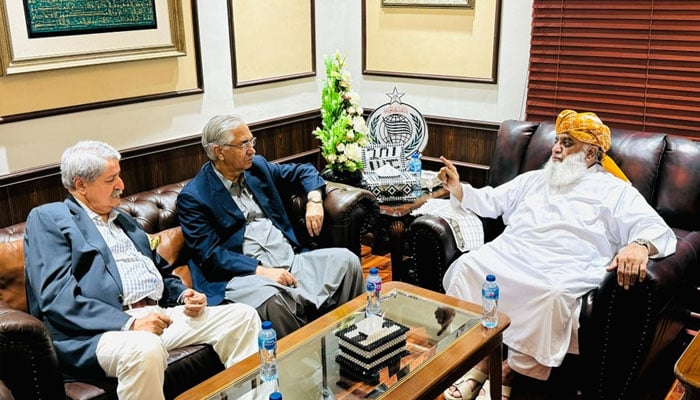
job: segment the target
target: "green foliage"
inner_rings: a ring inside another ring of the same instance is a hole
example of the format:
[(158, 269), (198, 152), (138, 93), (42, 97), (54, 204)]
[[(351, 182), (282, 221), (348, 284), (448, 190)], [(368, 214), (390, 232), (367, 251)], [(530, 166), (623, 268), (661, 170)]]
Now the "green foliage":
[(362, 169), (362, 149), (367, 143), (367, 129), (362, 114), (362, 109), (359, 105), (359, 96), (350, 90), (350, 75), (345, 69), (345, 56), (336, 51), (334, 55), (325, 57), (326, 77), (321, 96), (321, 106), (322, 126), (312, 131), (321, 143), (321, 153), (327, 163), (326, 168), (339, 172), (346, 171), (357, 171)]

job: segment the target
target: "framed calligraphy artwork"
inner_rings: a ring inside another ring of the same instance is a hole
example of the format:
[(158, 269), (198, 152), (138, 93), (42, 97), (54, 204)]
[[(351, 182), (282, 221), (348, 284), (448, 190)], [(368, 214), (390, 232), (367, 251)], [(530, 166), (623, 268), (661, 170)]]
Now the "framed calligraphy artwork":
[(63, 68), (137, 60), (181, 56), (185, 54), (184, 22), (180, 0), (157, 1), (153, 0), (20, 0), (0, 2), (0, 76)]
[(474, 0), (382, 0), (382, 6), (387, 7), (430, 7), (435, 8), (454, 7), (474, 9)]
[[(370, 75), (487, 83), (497, 83), (501, 0), (462, 1), (458, 0), (362, 0), (362, 32), (363, 74)], [(456, 7), (457, 3), (463, 3), (465, 7)], [(387, 3), (394, 3), (389, 8)]]
[(198, 37), (196, 0), (13, 0), (0, 3), (0, 94), (0, 124), (36, 118), (113, 106), (203, 93)]

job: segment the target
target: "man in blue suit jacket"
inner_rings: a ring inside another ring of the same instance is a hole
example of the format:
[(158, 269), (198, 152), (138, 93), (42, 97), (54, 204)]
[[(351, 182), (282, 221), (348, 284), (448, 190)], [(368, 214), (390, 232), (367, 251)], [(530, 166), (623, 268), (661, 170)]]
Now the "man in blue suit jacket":
[(211, 343), (224, 364), (229, 366), (256, 351), (260, 320), (254, 309), (242, 304), (233, 304), (217, 307), (207, 307), (205, 295), (185, 287), (180, 279), (170, 273), (170, 267), (150, 246), (148, 237), (135, 220), (117, 209), (124, 186), (119, 174), (119, 152), (102, 142), (84, 141), (66, 150), (61, 159), (62, 182), (70, 194), (64, 202), (46, 204), (32, 210), (27, 220), (24, 245), (27, 296), (30, 312), (48, 327), (64, 373), (73, 377), (109, 376), (118, 378), (117, 394), (122, 399), (161, 399), (168, 350), (196, 343)]
[(323, 224), (322, 193), (326, 183), (311, 164), (287, 164), (271, 163), (255, 153), (255, 140), (246, 124), (237, 116), (216, 116), (207, 123), (202, 133), (202, 144), (210, 160), (178, 195), (178, 215), (187, 244), (191, 250), (192, 257), (189, 263), (195, 288), (204, 292), (210, 304), (218, 304), (224, 299), (246, 303), (256, 308), (262, 319), (272, 321), (279, 337), (286, 335), (320, 314), (363, 293), (363, 275), (358, 257), (348, 249), (330, 248), (306, 251), (299, 242), (284, 208), (283, 199), (289, 199), (293, 193), (307, 193), (306, 226), (311, 237), (319, 235)]

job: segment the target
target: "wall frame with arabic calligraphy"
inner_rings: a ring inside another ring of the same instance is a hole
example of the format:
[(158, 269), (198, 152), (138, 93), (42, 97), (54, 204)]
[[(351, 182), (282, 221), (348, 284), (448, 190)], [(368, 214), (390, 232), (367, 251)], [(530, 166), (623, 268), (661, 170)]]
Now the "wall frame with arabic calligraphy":
[(422, 3), (436, 3), (429, 1), (406, 2), (401, 6), (384, 7), (383, 0), (362, 0), (362, 29), (363, 73), (369, 75), (394, 76), (412, 78), (489, 83), (497, 83), (501, 0), (480, 0), (471, 2), (473, 7), (429, 7)]
[(439, 8), (452, 7), (467, 8), (474, 9), (474, 0), (382, 0), (382, 7), (428, 7)]
[[(60, 26), (54, 24), (52, 34), (29, 39), (24, 11), (17, 8), (16, 4), (23, 5), (20, 1), (0, 2), (0, 71), (0, 94), (0, 123), (10, 122), (124, 104), (202, 93), (203, 89), (199, 51), (196, 0), (158, 0), (154, 2), (158, 28), (145, 30), (153, 37), (150, 42), (139, 41), (142, 31), (137, 29), (117, 30), (110, 27), (102, 31), (65, 34), (58, 31)], [(100, 0), (82, 0), (83, 4), (100, 2)], [(91, 43), (91, 47), (82, 48), (86, 40)], [(33, 44), (34, 40), (40, 41), (41, 45)], [(163, 28), (164, 34), (156, 33)], [(55, 48), (50, 54), (48, 47)], [(24, 33), (14, 35), (18, 30)]]
[(6, 75), (62, 68), (155, 58), (181, 56), (185, 53), (184, 24), (180, 0), (161, 1), (145, 0), (133, 1), (144, 6), (137, 12), (125, 14), (131, 7), (104, 0), (81, 0), (68, 2), (55, 0), (4, 1), (0, 9), (0, 75)]

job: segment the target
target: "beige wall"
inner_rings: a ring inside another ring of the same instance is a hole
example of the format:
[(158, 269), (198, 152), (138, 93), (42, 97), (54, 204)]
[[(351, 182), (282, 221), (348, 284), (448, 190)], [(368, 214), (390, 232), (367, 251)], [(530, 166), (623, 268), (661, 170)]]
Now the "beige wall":
[(524, 112), (524, 99), (526, 86), (532, 0), (513, 1), (502, 0), (498, 85), (370, 76), (361, 76), (361, 0), (316, 0), (316, 35), (317, 77), (232, 89), (231, 69), (226, 0), (199, 0), (198, 5), (205, 94), (121, 106), (12, 123), (0, 124), (0, 174), (56, 163), (65, 147), (81, 139), (104, 140), (121, 149), (197, 134), (211, 115), (236, 112), (251, 122), (264, 120), (319, 108), (323, 74), (323, 56), (338, 49), (348, 55), (348, 67), (353, 79), (353, 90), (359, 93), (361, 106), (374, 109), (388, 101), (386, 94), (395, 87), (407, 94), (401, 99), (428, 115), (496, 122), (511, 118), (521, 118)]

